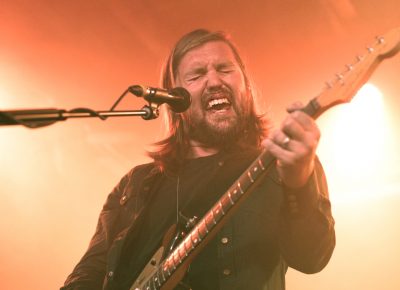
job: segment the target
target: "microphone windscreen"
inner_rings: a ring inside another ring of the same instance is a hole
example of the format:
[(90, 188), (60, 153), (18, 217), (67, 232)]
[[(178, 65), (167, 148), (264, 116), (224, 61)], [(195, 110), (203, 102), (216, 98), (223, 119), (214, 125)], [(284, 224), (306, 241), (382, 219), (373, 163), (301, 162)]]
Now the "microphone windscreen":
[(174, 112), (179, 113), (186, 111), (189, 107), (191, 103), (191, 96), (190, 94), (185, 88), (181, 87), (177, 87), (172, 89), (169, 93), (175, 97), (169, 103), (169, 105)]

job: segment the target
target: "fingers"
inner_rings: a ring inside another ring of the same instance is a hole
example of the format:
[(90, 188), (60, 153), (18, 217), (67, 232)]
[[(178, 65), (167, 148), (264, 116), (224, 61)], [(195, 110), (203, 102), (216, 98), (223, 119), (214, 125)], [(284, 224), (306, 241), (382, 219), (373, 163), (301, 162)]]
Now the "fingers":
[[(265, 141), (264, 144), (268, 149), (279, 161), (283, 165), (292, 165), (301, 162), (304, 160), (311, 159), (315, 153), (320, 137), (320, 131), (313, 119), (302, 111), (294, 111), (288, 115), (282, 123), (280, 129), (276, 130), (269, 135), (269, 141)], [(301, 103), (295, 103), (293, 107), (301, 107)]]
[(272, 133), (268, 139), (264, 140), (263, 144), (272, 155), (276, 157), (279, 161), (279, 163), (286, 164), (294, 163), (293, 162), (296, 157), (297, 145), (295, 140), (290, 139), (290, 137), (285, 134), (280, 130), (276, 130)]
[(291, 113), (297, 110), (301, 110), (304, 106), (302, 102), (298, 101), (296, 102), (295, 102), (289, 105), (286, 109), (288, 113)]
[(282, 132), (289, 137), (294, 140), (307, 143), (312, 140), (319, 140), (320, 136), (320, 131), (318, 127), (312, 118), (303, 112), (299, 111), (295, 111), (287, 116), (282, 123), (281, 128)]
[(300, 109), (304, 106), (299, 102), (292, 104), (288, 109), (289, 113), (279, 128), (271, 133), (268, 139), (264, 140), (263, 144), (267, 149), (277, 160), (278, 172), (284, 183), (291, 187), (299, 187), (305, 184), (313, 169), (314, 159), (316, 150), (320, 136), (320, 132), (314, 120)]

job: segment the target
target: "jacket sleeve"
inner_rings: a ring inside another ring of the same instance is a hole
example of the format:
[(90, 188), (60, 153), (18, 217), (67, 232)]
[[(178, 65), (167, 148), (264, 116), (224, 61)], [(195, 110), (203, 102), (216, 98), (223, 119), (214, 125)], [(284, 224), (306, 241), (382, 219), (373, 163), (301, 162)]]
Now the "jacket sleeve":
[(105, 276), (107, 259), (107, 254), (116, 233), (116, 229), (115, 226), (121, 211), (120, 200), (133, 171), (131, 171), (121, 179), (119, 183), (109, 195), (100, 213), (97, 225), (96, 230), (91, 240), (87, 251), (75, 267), (73, 271), (66, 280), (64, 285), (61, 290), (85, 290), (89, 289), (91, 290), (102, 289), (103, 281)]
[(280, 245), (283, 256), (289, 266), (304, 273), (315, 273), (321, 271), (329, 261), (335, 246), (335, 240), (334, 221), (331, 211), (331, 205), (329, 198), (327, 183), (322, 166), (317, 159), (314, 171), (307, 183), (303, 188), (294, 190), (284, 187), (284, 199), (281, 217), (280, 238)]

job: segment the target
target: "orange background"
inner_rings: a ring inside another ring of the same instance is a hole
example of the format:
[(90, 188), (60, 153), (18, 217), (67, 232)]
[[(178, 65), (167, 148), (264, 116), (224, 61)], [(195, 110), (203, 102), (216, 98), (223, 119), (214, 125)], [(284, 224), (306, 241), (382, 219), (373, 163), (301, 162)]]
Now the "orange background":
[[(194, 0), (142, 1), (66, 0), (54, 1), (0, 0), (0, 110), (35, 108), (53, 108), (68, 109), (86, 107), (96, 110), (107, 110), (128, 86), (138, 84), (157, 86), (161, 65), (175, 41), (186, 32), (201, 27), (229, 32), (238, 45), (259, 92), (260, 107), (278, 124), (285, 114), (285, 106), (295, 100), (307, 101), (319, 93), (327, 80), (362, 53), (374, 37), (400, 25), (400, 5), (398, 0), (254, 1)], [(4, 126), (0, 128), (0, 288), (5, 289), (57, 289), (63, 282), (85, 250), (95, 227), (97, 216), (107, 195), (123, 174), (136, 164), (148, 161), (144, 154), (146, 146), (162, 136), (161, 120), (145, 121), (140, 118), (124, 118), (67, 120), (41, 129), (30, 130), (20, 126)], [(369, 106), (370, 110), (334, 108), (317, 120), (323, 133), (319, 153), (327, 172), (337, 229), (337, 247), (329, 265), (318, 275), (306, 275), (290, 270), (288, 274), (288, 290), (325, 289), (400, 289), (397, 266), (400, 255), (400, 165), (400, 96), (400, 55), (382, 63), (369, 81), (382, 92), (381, 106)], [(129, 95), (119, 109), (140, 109), (144, 104), (143, 100)]]

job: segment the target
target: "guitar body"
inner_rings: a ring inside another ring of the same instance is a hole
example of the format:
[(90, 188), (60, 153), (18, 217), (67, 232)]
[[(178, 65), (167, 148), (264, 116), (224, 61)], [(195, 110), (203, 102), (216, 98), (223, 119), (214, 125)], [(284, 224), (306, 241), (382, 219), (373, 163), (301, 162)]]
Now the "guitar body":
[[(183, 278), (190, 264), (189, 262), (185, 263), (174, 275), (174, 277), (170, 277), (167, 283), (161, 286), (161, 285), (157, 283), (158, 279), (154, 279), (154, 285), (147, 285), (149, 277), (156, 275), (162, 261), (170, 252), (174, 247), (174, 246), (185, 234), (184, 232), (179, 230), (179, 226), (174, 224), (168, 229), (163, 238), (160, 248), (156, 251), (137, 278), (133, 284), (130, 288), (130, 290), (151, 289), (171, 290), (175, 288), (180, 282)], [(182, 284), (182, 288), (189, 290), (191, 288)]]

